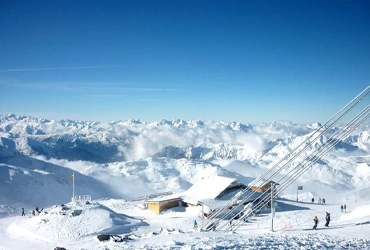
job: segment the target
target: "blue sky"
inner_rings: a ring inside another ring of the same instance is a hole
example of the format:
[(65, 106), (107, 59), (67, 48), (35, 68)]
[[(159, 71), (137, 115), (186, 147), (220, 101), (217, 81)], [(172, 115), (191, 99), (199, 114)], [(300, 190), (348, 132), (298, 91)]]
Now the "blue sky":
[(72, 119), (105, 121), (135, 118), (145, 121), (180, 119), (189, 120), (197, 119), (235, 121), (246, 123), (271, 122), (277, 120), (288, 120), (299, 123), (323, 122), (370, 84), (370, 1), (252, 1), (124, 1), (18, 1), (0, 1), (0, 85), (1, 89), (0, 114), (12, 113), (54, 119), (68, 118)]

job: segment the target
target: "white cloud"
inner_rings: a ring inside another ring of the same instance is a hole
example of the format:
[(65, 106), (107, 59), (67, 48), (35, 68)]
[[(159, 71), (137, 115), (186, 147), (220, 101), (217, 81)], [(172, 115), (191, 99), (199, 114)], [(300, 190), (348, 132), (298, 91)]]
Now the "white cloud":
[(39, 155), (37, 156), (33, 156), (34, 158), (47, 162), (57, 165), (72, 169), (77, 171), (83, 173), (88, 169), (94, 166), (98, 166), (98, 164), (93, 162), (83, 161), (70, 161), (63, 159), (46, 158), (45, 156)]
[(126, 137), (129, 141), (128, 145), (123, 145), (118, 149), (124, 153), (128, 160), (136, 160), (142, 158), (150, 157), (161, 150), (165, 147), (171, 145), (178, 147), (185, 148), (192, 146), (197, 147), (203, 144), (216, 144), (221, 143), (237, 145), (241, 145), (252, 152), (256, 152), (261, 151), (267, 148), (268, 142), (264, 138), (257, 134), (253, 133), (246, 133), (241, 131), (225, 130), (221, 128), (217, 128), (213, 129), (208, 127), (200, 128), (188, 128), (184, 129), (171, 126), (167, 126), (151, 127), (144, 124), (130, 127), (130, 131), (127, 131), (125, 127), (115, 129), (116, 136), (121, 137)]
[(24, 88), (43, 89), (55, 89), (67, 91), (77, 91), (81, 92), (86, 90), (85, 89), (74, 85), (75, 86), (65, 84), (63, 83), (53, 83), (43, 84), (37, 83), (39, 84), (31, 83), (14, 83), (9, 85), (16, 87)]

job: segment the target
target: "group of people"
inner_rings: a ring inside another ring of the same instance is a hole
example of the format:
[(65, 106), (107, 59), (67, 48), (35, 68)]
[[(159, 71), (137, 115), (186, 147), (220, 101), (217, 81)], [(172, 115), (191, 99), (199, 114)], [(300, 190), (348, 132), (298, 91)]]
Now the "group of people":
[[(35, 210), (32, 210), (32, 215), (35, 216), (37, 211), (38, 215), (43, 211), (43, 207), (40, 211), (38, 207), (37, 206)], [(25, 212), (23, 207), (22, 210), (22, 216), (25, 216)]]
[[(319, 198), (318, 200), (318, 204), (325, 204), (325, 198), (321, 198), (323, 199)], [(313, 196), (311, 200), (312, 202), (313, 204), (314, 202), (314, 198)]]
[[(326, 216), (325, 218), (326, 220), (325, 227), (329, 227), (330, 219), (330, 213), (326, 212)], [(319, 221), (317, 216), (315, 216), (313, 220), (314, 220), (314, 224), (313, 229), (317, 230), (315, 229), (317, 229), (317, 224), (318, 226)]]
[(40, 211), (38, 207), (36, 207), (36, 209), (32, 211), (32, 214), (35, 215), (35, 210), (38, 214), (38, 215), (43, 211), (43, 207)]
[(340, 209), (341, 207), (341, 213), (346, 213), (346, 204), (342, 205), (341, 205)]
[(319, 198), (318, 200), (318, 204), (325, 204), (325, 198), (321, 198), (323, 199)]

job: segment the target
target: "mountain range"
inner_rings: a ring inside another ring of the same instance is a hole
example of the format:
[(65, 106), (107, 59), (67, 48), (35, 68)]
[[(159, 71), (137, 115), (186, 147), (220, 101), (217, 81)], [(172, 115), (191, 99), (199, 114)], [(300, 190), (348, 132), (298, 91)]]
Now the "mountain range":
[[(314, 131), (322, 126), (320, 123), (301, 125), (285, 121), (280, 121), (255, 125), (232, 122), (165, 120), (149, 123), (136, 120), (105, 122), (62, 120), (58, 121), (11, 114), (0, 116), (0, 188), (1, 192), (0, 205), (7, 206), (47, 206), (51, 202), (62, 203), (69, 199), (71, 192), (71, 181), (67, 178), (72, 172), (76, 173), (76, 189), (79, 194), (90, 194), (96, 197), (117, 197), (127, 199), (135, 198), (130, 190), (135, 187), (135, 194), (147, 194), (166, 191), (179, 192), (187, 189), (202, 178), (212, 175), (221, 175), (235, 178), (246, 183), (250, 182), (276, 163), (311, 135)], [(295, 194), (297, 185), (304, 185), (305, 189), (318, 196), (327, 195), (368, 187), (370, 182), (370, 125), (362, 125), (342, 141), (286, 190), (286, 194)], [(342, 127), (338, 126), (331, 129), (311, 145), (306, 155), (321, 145), (333, 134)]]

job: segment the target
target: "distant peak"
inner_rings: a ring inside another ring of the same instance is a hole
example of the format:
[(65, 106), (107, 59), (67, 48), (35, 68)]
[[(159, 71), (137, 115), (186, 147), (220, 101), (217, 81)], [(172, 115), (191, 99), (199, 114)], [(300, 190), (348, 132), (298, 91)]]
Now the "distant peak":
[(162, 125), (167, 125), (165, 124), (169, 125), (172, 125), (172, 122), (165, 119), (164, 119), (159, 123)]
[(137, 119), (129, 119), (127, 122), (131, 124), (142, 124), (141, 120)]
[(315, 123), (314, 123), (307, 125), (308, 128), (313, 129), (317, 129), (322, 127), (323, 125), (321, 123), (317, 122)]

